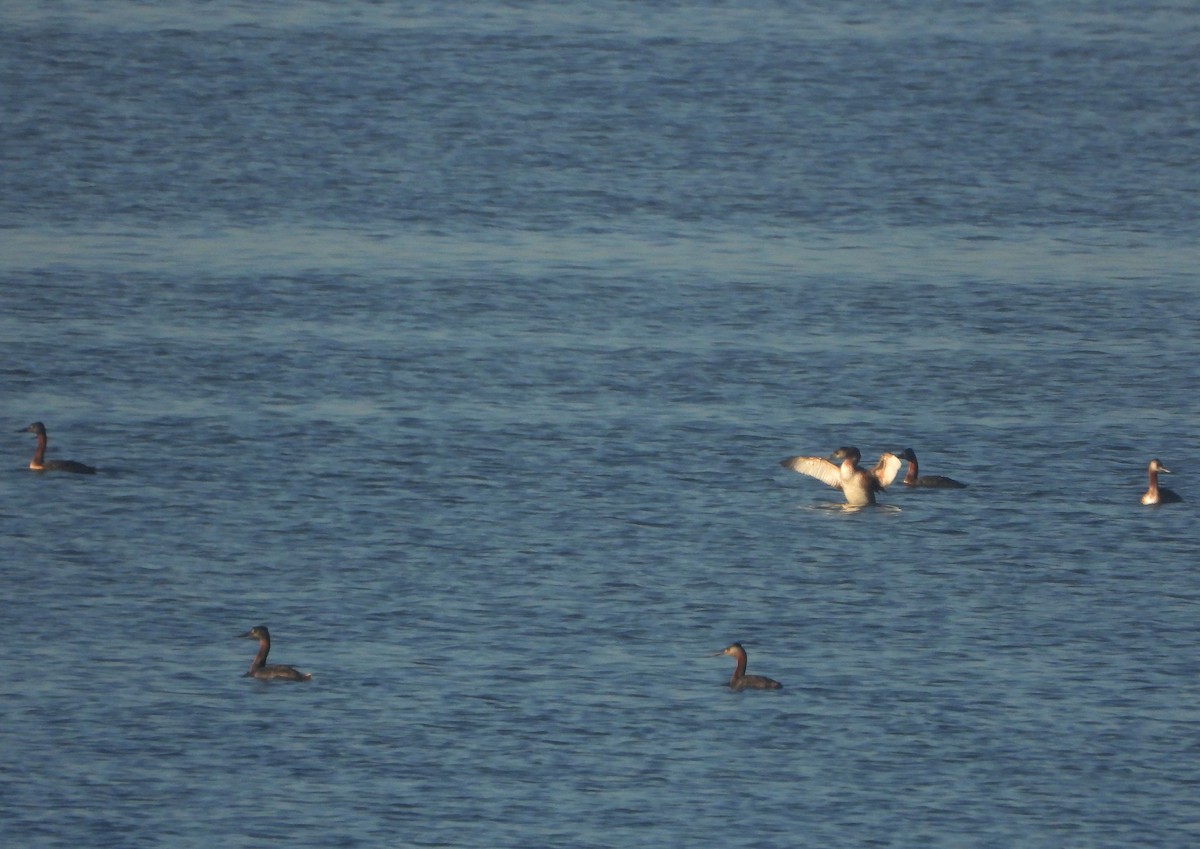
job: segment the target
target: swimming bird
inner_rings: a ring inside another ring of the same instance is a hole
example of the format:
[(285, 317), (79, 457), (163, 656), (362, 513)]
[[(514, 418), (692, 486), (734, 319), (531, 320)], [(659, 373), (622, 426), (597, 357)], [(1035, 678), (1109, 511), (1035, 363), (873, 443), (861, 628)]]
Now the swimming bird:
[(280, 680), (307, 681), (311, 679), (311, 674), (300, 672), (292, 667), (284, 665), (265, 665), (265, 661), (269, 652), (271, 643), (268, 628), (264, 625), (258, 625), (238, 637), (257, 639), (259, 643), (259, 649), (248, 670), (243, 677), (253, 677), (263, 680)]
[(710, 656), (730, 655), (736, 659), (735, 669), (727, 685), (733, 690), (738, 691), (745, 689), (778, 689), (783, 687), (781, 683), (765, 676), (745, 674), (747, 663), (747, 654), (741, 643), (733, 643), (721, 651), (714, 653)]
[(79, 462), (68, 460), (58, 460), (44, 461), (47, 444), (47, 432), (43, 422), (35, 422), (17, 432), (31, 432), (37, 435), (37, 444), (35, 453), (29, 465), (30, 470), (41, 471), (60, 471), (83, 474), (96, 474), (95, 468)]
[[(868, 471), (858, 465), (862, 457), (858, 448), (850, 446), (838, 448), (829, 459), (809, 456), (795, 456), (781, 460), (781, 465), (794, 471), (814, 477), (828, 485), (842, 490), (848, 504), (856, 506), (875, 504), (875, 493), (884, 491), (894, 479), (901, 465), (899, 458), (889, 452), (883, 453), (874, 469)], [(840, 461), (840, 465), (834, 464), (833, 460)]]
[(1182, 498), (1172, 490), (1158, 485), (1158, 473), (1170, 474), (1171, 472), (1156, 458), (1150, 461), (1148, 469), (1149, 473), (1149, 487), (1141, 499), (1142, 505), (1152, 505), (1181, 502)]
[(935, 475), (918, 476), (918, 463), (917, 458), (912, 448), (906, 448), (897, 455), (901, 461), (905, 461), (909, 464), (902, 482), (905, 486), (914, 487), (941, 488), (965, 488), (967, 485), (945, 476)]

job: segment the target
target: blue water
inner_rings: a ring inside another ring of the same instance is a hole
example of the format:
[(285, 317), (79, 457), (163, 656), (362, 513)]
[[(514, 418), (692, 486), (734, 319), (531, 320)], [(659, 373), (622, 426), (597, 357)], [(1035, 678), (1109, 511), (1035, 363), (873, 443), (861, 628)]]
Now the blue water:
[[(849, 3), (564, 3), (0, 3), (0, 387), (7, 432), (1, 510), (0, 843), (6, 846), (883, 847), (1194, 847), (1200, 840), (1200, 709), (1195, 439), (1200, 195), (1200, 16), (1189, 2)], [(779, 467), (782, 457), (858, 444), (866, 457), (912, 445), (925, 471), (969, 482), (962, 492), (887, 492), (879, 509), (842, 511), (837, 492)], [(235, 636), (263, 622), (276, 638), (270, 659), (314, 673), (310, 684), (267, 684), (242, 677), (255, 646)], [(96, 477), (30, 473), (31, 435), (14, 432), (38, 419), (50, 429), (50, 455), (99, 465)], [(728, 692), (729, 659), (707, 656), (736, 640), (748, 646), (751, 670), (783, 681), (780, 692)], [(1146, 463), (1158, 456), (1183, 504), (1142, 508)]]

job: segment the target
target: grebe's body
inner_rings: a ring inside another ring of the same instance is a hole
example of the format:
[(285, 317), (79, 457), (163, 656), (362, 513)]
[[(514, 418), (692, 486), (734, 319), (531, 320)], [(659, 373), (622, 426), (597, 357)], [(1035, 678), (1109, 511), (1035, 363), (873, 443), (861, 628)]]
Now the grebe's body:
[(940, 488), (965, 488), (967, 485), (948, 477), (937, 475), (919, 476), (918, 471), (918, 461), (913, 449), (907, 448), (897, 455), (901, 461), (908, 461), (908, 467), (902, 482), (906, 487)]
[(259, 643), (259, 648), (257, 653), (244, 677), (253, 677), (262, 680), (278, 680), (307, 681), (311, 679), (311, 674), (300, 672), (292, 667), (284, 665), (266, 665), (265, 662), (270, 649), (270, 636), (266, 625), (259, 625), (239, 636), (243, 638), (257, 639)]
[(729, 688), (736, 691), (747, 689), (779, 689), (783, 686), (779, 682), (765, 676), (746, 674), (747, 654), (741, 643), (734, 643), (711, 656), (719, 656), (726, 655), (734, 657), (736, 661), (735, 668), (728, 684)]
[(1148, 468), (1149, 474), (1149, 487), (1140, 500), (1143, 505), (1153, 505), (1182, 502), (1182, 498), (1171, 489), (1158, 486), (1158, 473), (1168, 474), (1172, 473), (1156, 458), (1151, 460)]
[(35, 453), (29, 465), (30, 470), (41, 471), (60, 471), (81, 474), (96, 474), (95, 468), (79, 462), (68, 460), (56, 460), (46, 461), (45, 456), (47, 445), (47, 430), (42, 422), (34, 422), (26, 428), (22, 429), (18, 432), (33, 432), (37, 438)]
[(794, 456), (781, 461), (781, 465), (799, 473), (814, 477), (826, 484), (842, 491), (848, 504), (854, 506), (875, 505), (875, 493), (884, 491), (894, 479), (901, 465), (900, 459), (888, 452), (882, 454), (876, 466), (869, 471), (860, 467), (861, 454), (856, 447), (840, 447), (829, 459), (810, 456)]

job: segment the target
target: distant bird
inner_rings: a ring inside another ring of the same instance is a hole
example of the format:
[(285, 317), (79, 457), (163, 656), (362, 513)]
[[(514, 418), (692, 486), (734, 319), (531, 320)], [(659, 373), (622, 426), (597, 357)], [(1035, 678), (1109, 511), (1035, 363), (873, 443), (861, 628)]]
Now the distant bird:
[(736, 691), (747, 689), (778, 689), (782, 687), (779, 682), (767, 677), (759, 675), (746, 675), (747, 654), (741, 643), (733, 643), (721, 651), (714, 653), (710, 656), (730, 655), (736, 659), (735, 668), (727, 686)]
[(1149, 477), (1149, 487), (1141, 499), (1142, 505), (1152, 505), (1181, 502), (1182, 498), (1174, 491), (1165, 487), (1160, 487), (1158, 483), (1158, 473), (1170, 474), (1171, 472), (1156, 458), (1151, 460), (1148, 467)]
[[(860, 467), (861, 454), (857, 447), (839, 447), (829, 459), (810, 456), (795, 456), (781, 460), (781, 465), (792, 470), (815, 478), (832, 487), (842, 490), (848, 504), (855, 506), (875, 504), (875, 493), (884, 491), (894, 479), (901, 465), (900, 459), (888, 452), (883, 453), (874, 469), (868, 471)], [(840, 465), (835, 464), (832, 460), (840, 461)]]
[(906, 448), (897, 455), (899, 459), (907, 461), (909, 465), (902, 482), (905, 486), (914, 487), (941, 488), (965, 488), (967, 485), (945, 476), (935, 475), (918, 476), (918, 460), (912, 448)]
[(37, 435), (37, 444), (35, 453), (29, 465), (30, 470), (41, 471), (59, 471), (83, 474), (96, 474), (95, 468), (79, 462), (68, 460), (58, 460), (44, 461), (47, 444), (47, 432), (43, 422), (35, 422), (17, 432), (31, 432)]
[(265, 661), (270, 650), (271, 644), (270, 633), (265, 625), (259, 625), (238, 636), (242, 638), (250, 638), (259, 640), (259, 649), (248, 670), (243, 677), (253, 677), (262, 680), (278, 680), (307, 681), (311, 679), (311, 674), (298, 672), (295, 668), (284, 665), (265, 665)]

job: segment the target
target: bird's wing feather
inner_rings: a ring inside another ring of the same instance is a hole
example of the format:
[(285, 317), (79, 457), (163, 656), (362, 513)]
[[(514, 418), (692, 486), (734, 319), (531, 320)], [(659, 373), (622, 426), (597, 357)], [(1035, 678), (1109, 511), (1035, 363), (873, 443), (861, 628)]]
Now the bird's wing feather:
[(781, 465), (794, 471), (817, 479), (829, 486), (840, 489), (841, 485), (839, 467), (827, 459), (819, 457), (795, 456), (781, 461)]
[(895, 478), (902, 465), (902, 461), (892, 453), (884, 451), (872, 473), (882, 488), (890, 485)]

